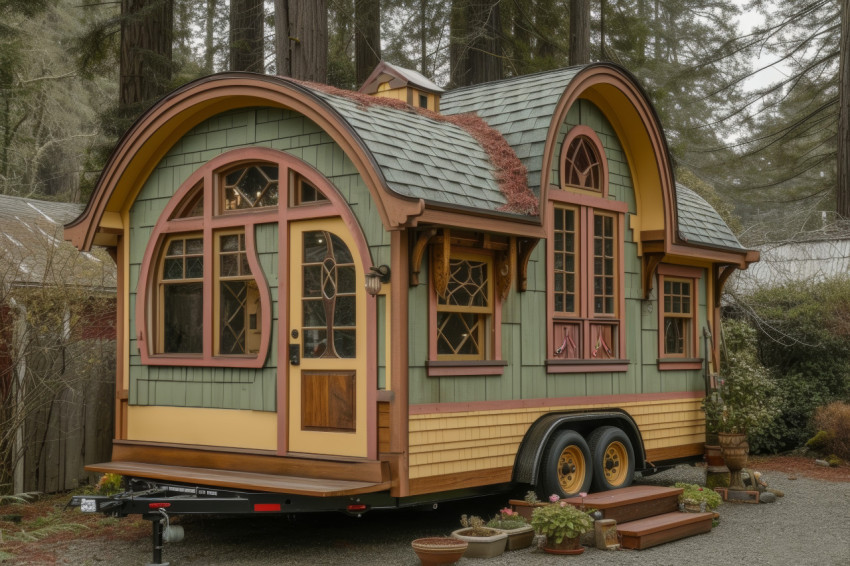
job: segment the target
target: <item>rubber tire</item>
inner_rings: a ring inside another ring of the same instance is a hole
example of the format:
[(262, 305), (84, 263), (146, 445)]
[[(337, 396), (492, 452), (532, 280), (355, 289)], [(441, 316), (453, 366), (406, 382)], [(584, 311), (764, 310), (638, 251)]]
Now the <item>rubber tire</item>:
[[(611, 490), (630, 486), (634, 478), (635, 466), (634, 450), (628, 436), (624, 431), (614, 426), (604, 426), (595, 430), (589, 437), (589, 444), (592, 456), (592, 488), (594, 492)], [(614, 472), (605, 474), (609, 469), (608, 466), (615, 466)]]
[[(555, 433), (548, 443), (544, 452), (539, 473), (539, 494), (545, 502), (552, 493), (562, 498), (575, 496), (582, 492), (589, 491), (592, 479), (591, 453), (588, 444), (580, 434), (572, 430), (560, 430)], [(571, 479), (569, 491), (562, 484), (559, 473), (559, 462), (564, 452), (575, 465), (574, 477), (569, 473), (565, 479)]]

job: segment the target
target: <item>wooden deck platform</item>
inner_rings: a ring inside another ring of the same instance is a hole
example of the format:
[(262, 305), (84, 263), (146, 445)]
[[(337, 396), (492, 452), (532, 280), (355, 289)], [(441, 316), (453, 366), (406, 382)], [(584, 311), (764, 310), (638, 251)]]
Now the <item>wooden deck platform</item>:
[(628, 549), (644, 549), (668, 542), (711, 531), (714, 514), (709, 512), (705, 513), (684, 513), (676, 511), (617, 525), (617, 531), (621, 538), (621, 547)]
[(583, 498), (579, 497), (573, 497), (566, 500), (570, 504), (577, 506), (583, 505), (588, 508), (593, 508), (599, 510), (605, 519), (614, 519), (619, 524), (665, 513), (676, 511), (678, 506), (678, 496), (684, 491), (680, 488), (674, 488), (650, 486), (631, 486), (626, 488), (590, 494)]
[(104, 473), (114, 473), (128, 476), (241, 490), (262, 491), (320, 497), (342, 496), (376, 492), (390, 489), (391, 481), (376, 482), (304, 477), (240, 471), (166, 465), (127, 461), (117, 461), (86, 466), (86, 470)]
[(715, 513), (684, 513), (678, 511), (678, 496), (682, 493), (683, 489), (651, 486), (632, 486), (621, 489), (590, 494), (583, 498), (575, 497), (565, 500), (571, 504), (599, 510), (605, 519), (613, 519), (617, 522), (616, 527), (623, 549), (643, 549), (698, 534), (710, 532)]

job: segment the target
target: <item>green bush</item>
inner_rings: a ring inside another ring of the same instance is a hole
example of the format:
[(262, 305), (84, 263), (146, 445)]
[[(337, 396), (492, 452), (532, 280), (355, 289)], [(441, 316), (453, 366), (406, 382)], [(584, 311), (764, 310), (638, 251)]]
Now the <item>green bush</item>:
[[(739, 300), (739, 309), (733, 314), (747, 320), (757, 331), (757, 354), (762, 364), (771, 371), (776, 387), (768, 400), (778, 411), (778, 418), (769, 428), (749, 437), (753, 452), (777, 452), (802, 446), (817, 431), (812, 426), (812, 418), (817, 408), (839, 400), (850, 401), (850, 278), (837, 278), (825, 282), (803, 283), (799, 282), (757, 291), (744, 300)], [(734, 346), (727, 341), (727, 349), (734, 351)]]
[(812, 422), (818, 429), (823, 431), (823, 444), (819, 451), (834, 453), (833, 455), (846, 460), (850, 460), (850, 404), (842, 402), (834, 402), (817, 409)]

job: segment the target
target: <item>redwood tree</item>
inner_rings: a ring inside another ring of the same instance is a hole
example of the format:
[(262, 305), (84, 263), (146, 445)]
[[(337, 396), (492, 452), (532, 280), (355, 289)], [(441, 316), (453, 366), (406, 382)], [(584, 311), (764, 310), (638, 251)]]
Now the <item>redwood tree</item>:
[(326, 0), (275, 0), (275, 45), (277, 70), (278, 74), (304, 80), (322, 83), (327, 83), (328, 42), (328, 13)]
[(263, 0), (230, 0), (230, 70), (241, 71), (264, 72), (263, 29), (264, 17)]
[(841, 0), (841, 26), (839, 64), (839, 110), (837, 156), (837, 213), (844, 218), (850, 218), (850, 0)]
[(380, 0), (357, 0), (355, 4), (355, 57), (356, 81), (358, 86), (363, 84), (370, 74), (381, 60), (380, 31)]
[(585, 64), (590, 62), (590, 0), (570, 0), (570, 26), (569, 49), (569, 66)]
[(167, 91), (171, 78), (172, 64), (173, 12), (173, 0), (122, 0), (119, 94), (119, 107), (131, 113), (138, 112)]

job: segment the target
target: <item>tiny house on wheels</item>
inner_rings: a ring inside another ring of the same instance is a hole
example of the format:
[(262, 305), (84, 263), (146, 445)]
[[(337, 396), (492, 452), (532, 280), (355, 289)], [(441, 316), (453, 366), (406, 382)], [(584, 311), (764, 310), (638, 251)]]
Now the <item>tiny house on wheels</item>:
[(126, 475), (130, 492), (116, 498), (78, 500), (87, 510), (126, 513), (286, 513), (397, 507), (514, 487), (564, 495), (628, 486), (635, 472), (703, 455), (705, 378), (716, 370), (720, 294), (728, 275), (756, 260), (703, 198), (675, 182), (664, 133), (646, 94), (630, 74), (608, 63), (574, 67), (445, 91), (418, 73), (381, 63), (358, 93), (272, 76), (227, 72), (191, 82), (159, 101), (120, 139), (83, 214), (66, 228), (66, 237), (83, 251), (96, 244), (114, 249), (119, 274), (115, 436), (111, 461), (87, 469)]

